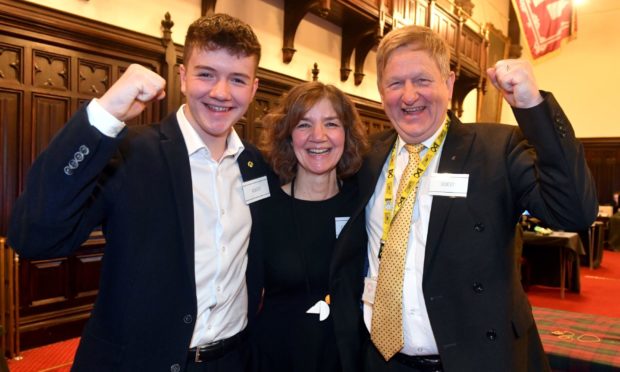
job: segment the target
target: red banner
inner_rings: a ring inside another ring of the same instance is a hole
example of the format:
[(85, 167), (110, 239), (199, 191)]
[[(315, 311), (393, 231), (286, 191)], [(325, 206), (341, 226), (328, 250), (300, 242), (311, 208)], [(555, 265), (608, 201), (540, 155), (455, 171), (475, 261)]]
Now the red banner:
[(527, 39), (533, 58), (537, 58), (555, 50), (559, 48), (563, 39), (569, 37), (574, 37), (576, 30), (576, 15), (574, 9), (572, 0), (512, 0), (516, 11), (518, 14), (521, 26)]

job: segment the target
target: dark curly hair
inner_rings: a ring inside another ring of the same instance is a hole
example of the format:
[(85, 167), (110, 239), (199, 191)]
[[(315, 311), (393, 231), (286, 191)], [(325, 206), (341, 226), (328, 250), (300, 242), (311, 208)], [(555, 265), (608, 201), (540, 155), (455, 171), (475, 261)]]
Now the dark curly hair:
[(184, 47), (184, 63), (188, 62), (192, 52), (196, 47), (200, 50), (214, 50), (225, 49), (233, 55), (244, 57), (256, 56), (256, 65), (257, 67), (261, 56), (261, 46), (255, 34), (252, 30), (250, 26), (238, 19), (226, 14), (214, 14), (199, 18), (190, 25), (186, 35)]
[(293, 130), (304, 116), (316, 103), (325, 98), (330, 102), (342, 123), (345, 133), (345, 144), (343, 154), (337, 165), (336, 171), (339, 179), (344, 179), (356, 173), (362, 164), (362, 158), (368, 147), (365, 128), (353, 103), (347, 95), (333, 85), (328, 85), (318, 82), (307, 82), (296, 86), (283, 95), (278, 106), (272, 109), (261, 121), (264, 127), (259, 147), (278, 176), (283, 184), (290, 182), (296, 174), (298, 162), (293, 149), (291, 135)]

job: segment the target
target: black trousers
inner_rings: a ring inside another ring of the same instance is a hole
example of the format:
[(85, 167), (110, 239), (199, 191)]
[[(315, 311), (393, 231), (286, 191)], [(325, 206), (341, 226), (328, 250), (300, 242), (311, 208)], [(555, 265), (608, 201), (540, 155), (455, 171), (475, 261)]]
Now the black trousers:
[(244, 340), (239, 346), (223, 355), (219, 358), (202, 362), (196, 362), (190, 359), (187, 363), (185, 371), (188, 372), (246, 372), (250, 371), (250, 352), (247, 340)]
[[(365, 372), (426, 372), (430, 369), (421, 369), (404, 363), (395, 356), (386, 362), (383, 357), (376, 348), (370, 339), (368, 339), (367, 344), (365, 348), (363, 364)], [(441, 369), (435, 369), (435, 371), (441, 371)]]

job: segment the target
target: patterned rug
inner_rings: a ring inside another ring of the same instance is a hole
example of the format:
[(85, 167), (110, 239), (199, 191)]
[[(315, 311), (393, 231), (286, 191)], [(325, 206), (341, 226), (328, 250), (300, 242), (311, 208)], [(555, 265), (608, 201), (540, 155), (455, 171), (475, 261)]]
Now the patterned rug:
[(9, 360), (8, 365), (11, 372), (68, 372), (72, 364), (74, 356), (79, 340), (79, 338), (72, 339), (40, 347), (23, 351), (21, 354), (21, 358)]

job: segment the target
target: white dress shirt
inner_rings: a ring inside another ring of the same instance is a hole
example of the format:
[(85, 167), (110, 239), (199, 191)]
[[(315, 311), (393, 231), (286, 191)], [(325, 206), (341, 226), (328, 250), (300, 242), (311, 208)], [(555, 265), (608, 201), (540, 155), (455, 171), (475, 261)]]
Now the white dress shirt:
[[(425, 250), (431, 206), (433, 197), (429, 193), (429, 174), (436, 173), (443, 148), (443, 144), (428, 166), (419, 183), (415, 201), (407, 249), (403, 287), (403, 326), (404, 348), (399, 352), (410, 355), (426, 355), (439, 354), (431, 327), (422, 291), (422, 284)], [(368, 250), (369, 266), (368, 277), (378, 278), (379, 261), (378, 256), (383, 229), (384, 200), (386, 183), (386, 177), (389, 161), (389, 155), (376, 185), (375, 190), (366, 207), (366, 225), (369, 239)], [(404, 147), (405, 143), (399, 136), (397, 140), (397, 156), (395, 164), (394, 194), (396, 194), (402, 174), (408, 162), (408, 153)], [(363, 307), (364, 319), (367, 329), (371, 330), (372, 304), (364, 302)], [(425, 148), (419, 155), (423, 158), (441, 131), (441, 126), (432, 137), (423, 142)]]
[[(208, 148), (185, 117), (182, 106), (175, 114), (188, 150), (192, 178), (195, 244), (195, 274), (198, 309), (196, 322), (190, 347), (196, 346), (233, 336), (245, 328), (247, 321), (247, 289), (245, 279), (247, 263), (247, 251), (252, 221), (249, 208), (244, 199), (242, 187), (242, 178), (236, 160), (245, 147), (233, 129), (227, 139), (227, 145), (224, 153), (219, 161), (213, 159)], [(126, 125), (119, 121), (102, 108), (97, 101), (93, 99), (87, 108), (90, 123), (104, 134), (110, 136), (116, 136)]]

